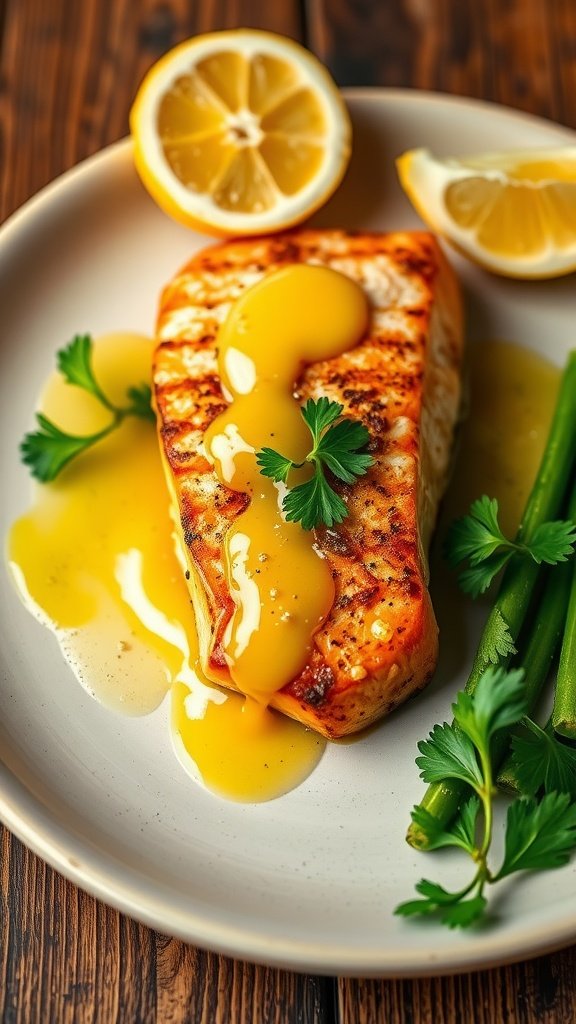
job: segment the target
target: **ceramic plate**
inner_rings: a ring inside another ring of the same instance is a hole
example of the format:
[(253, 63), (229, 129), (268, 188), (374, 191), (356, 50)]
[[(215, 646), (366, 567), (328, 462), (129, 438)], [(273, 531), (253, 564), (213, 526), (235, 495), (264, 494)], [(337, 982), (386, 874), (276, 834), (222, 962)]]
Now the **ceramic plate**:
[[(251, 806), (225, 802), (198, 788), (182, 771), (170, 747), (166, 708), (145, 719), (122, 718), (102, 708), (82, 690), (64, 663), (54, 638), (23, 609), (7, 578), (3, 587), (0, 701), (0, 814), (8, 827), (63, 874), (108, 903), (162, 931), (233, 956), (301, 970), (358, 975), (410, 975), (464, 970), (531, 955), (576, 940), (576, 865), (502, 884), (494, 923), (470, 934), (450, 933), (434, 925), (402, 921), (391, 914), (398, 899), (409, 898), (421, 873), (451, 883), (469, 870), (458, 858), (414, 853), (403, 841), (409, 809), (422, 793), (414, 763), (417, 742), (437, 720), (446, 718), (452, 693), (464, 682), (478, 623), (467, 623), (465, 651), (444, 631), (440, 668), (430, 689), (357, 743), (330, 747), (308, 782), (279, 800)], [(169, 221), (143, 192), (132, 167), (130, 143), (122, 141), (63, 177), (22, 209), (0, 232), (2, 530), (28, 505), (30, 481), (18, 460), (17, 443), (30, 424), (36, 397), (62, 343), (79, 330), (100, 334), (121, 329), (151, 333), (159, 289), (205, 240)], [(379, 229), (407, 228), (419, 223), (395, 181), (393, 158), (407, 148), (425, 145), (442, 154), (575, 143), (575, 135), (566, 129), (492, 105), (417, 92), (360, 90), (347, 93), (355, 130), (354, 158), (343, 188), (315, 220), (322, 225)], [(471, 339), (503, 337), (546, 353), (560, 364), (573, 341), (574, 277), (550, 283), (527, 284), (496, 279), (457, 261), (467, 295)]]

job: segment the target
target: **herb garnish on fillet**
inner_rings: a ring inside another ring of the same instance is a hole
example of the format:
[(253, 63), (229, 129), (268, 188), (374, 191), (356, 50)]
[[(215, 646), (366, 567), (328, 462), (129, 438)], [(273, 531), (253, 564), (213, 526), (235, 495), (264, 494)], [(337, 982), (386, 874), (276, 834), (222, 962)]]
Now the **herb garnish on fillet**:
[(72, 341), (56, 355), (58, 368), (68, 384), (77, 386), (94, 396), (112, 415), (110, 424), (94, 434), (81, 436), (67, 433), (41, 413), (36, 414), (39, 430), (26, 434), (20, 446), (21, 459), (30, 469), (31, 475), (42, 482), (54, 481), (65, 465), (111, 433), (129, 416), (135, 416), (155, 423), (155, 415), (151, 405), (151, 390), (149, 385), (144, 383), (127, 389), (128, 406), (122, 407), (115, 406), (102, 391), (93, 373), (91, 358), (92, 354), (92, 340), (90, 335), (76, 335)]
[(289, 472), (311, 462), (314, 468), (314, 474), (311, 479), (290, 489), (284, 498), (282, 507), (288, 521), (300, 523), (304, 529), (309, 530), (321, 524), (331, 527), (335, 523), (341, 523), (348, 514), (348, 508), (340, 496), (331, 486), (325, 474), (326, 469), (343, 482), (351, 484), (360, 476), (365, 474), (373, 461), (371, 455), (361, 451), (369, 442), (369, 434), (365, 426), (356, 420), (340, 419), (344, 406), (325, 397), (316, 400), (309, 399), (300, 410), (312, 436), (313, 446), (303, 462), (297, 463), (267, 446), (257, 453), (257, 462), (263, 475), (277, 482), (287, 483)]

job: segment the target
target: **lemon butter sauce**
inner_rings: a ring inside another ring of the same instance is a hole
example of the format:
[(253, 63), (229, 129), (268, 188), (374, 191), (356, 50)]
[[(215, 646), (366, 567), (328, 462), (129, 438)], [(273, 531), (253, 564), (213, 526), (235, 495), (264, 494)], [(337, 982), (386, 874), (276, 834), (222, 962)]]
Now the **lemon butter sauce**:
[[(9, 539), (9, 556), (20, 595), (34, 613), (55, 632), (66, 657), (88, 692), (114, 711), (131, 715), (151, 713), (170, 691), (172, 736), (177, 753), (187, 770), (216, 793), (235, 800), (265, 800), (287, 791), (307, 777), (323, 753), (324, 741), (295, 722), (237, 694), (221, 690), (202, 674), (188, 590), (175, 550), (168, 498), (155, 431), (142, 420), (127, 418), (120, 428), (66, 469), (52, 485), (37, 485), (31, 509), (13, 525)], [(470, 416), (462, 432), (454, 480), (445, 500), (445, 521), (465, 512), (470, 502), (484, 492), (499, 498), (504, 529), (514, 531), (537, 468), (553, 409), (560, 372), (543, 358), (515, 345), (489, 341), (472, 349)], [(268, 398), (259, 392), (259, 423), (267, 425), (268, 434), (251, 434), (253, 415), (244, 415), (236, 351), (236, 326), (232, 320), (224, 340), (229, 352), (224, 381), (232, 398), (228, 421), (213, 424), (211, 445), (222, 434), (231, 444), (220, 449), (219, 472), (240, 483), (255, 470), (233, 453), (233, 438), (243, 437), (252, 448), (267, 444), (299, 460), (309, 451), (310, 437), (291, 395), (281, 403), (275, 382)], [(153, 341), (134, 335), (115, 335), (102, 338), (94, 347), (95, 373), (105, 392), (121, 404), (127, 386), (148, 379)], [(41, 400), (42, 411), (69, 432), (89, 433), (105, 426), (108, 414), (88, 393), (69, 386), (54, 373)], [(277, 586), (266, 573), (260, 588), (268, 599), (260, 613), (270, 627), (260, 637), (277, 654), (280, 636), (291, 633), (294, 619), (276, 627), (271, 611), (292, 611), (293, 577)], [(273, 551), (258, 522), (244, 570), (272, 565), (257, 556)], [(261, 475), (250, 487), (269, 486), (275, 490), (269, 506), (272, 531), (277, 522), (280, 495)], [(233, 660), (239, 624), (249, 612), (239, 601), (236, 621), (230, 633), (229, 656)], [(237, 673), (249, 690), (254, 684), (245, 661)], [(314, 550), (304, 555), (321, 574), (323, 563)], [(306, 642), (314, 619), (300, 613)], [(250, 538), (251, 523), (239, 519), (236, 530)], [(324, 602), (329, 603), (331, 581), (325, 579)], [(258, 343), (266, 358), (266, 342)]]
[(555, 407), (561, 372), (556, 366), (536, 353), (512, 343), (499, 340), (484, 340), (471, 347), (469, 363), (469, 405), (460, 434), (453, 478), (443, 503), (443, 520), (446, 524), (467, 512), (472, 501), (484, 494), (499, 499), (500, 521), (505, 534), (513, 536), (519, 525), (523, 510), (536, 475)]
[[(108, 708), (131, 716), (152, 713), (170, 690), (172, 735), (177, 754), (187, 770), (214, 792), (234, 800), (267, 800), (297, 786), (316, 765), (325, 747), (324, 740), (286, 717), (267, 710), (252, 715), (243, 698), (214, 686), (202, 673), (198, 659), (196, 632), (183, 570), (176, 557), (167, 491), (154, 428), (140, 419), (132, 418), (70, 466), (51, 485), (36, 485), (33, 507), (11, 527), (8, 555), (19, 592), (31, 611), (55, 632), (65, 656), (85, 688)], [(121, 404), (128, 386), (149, 378), (153, 344), (150, 339), (126, 334), (103, 337), (94, 347), (94, 372), (105, 393)], [(55, 373), (49, 380), (40, 404), (43, 412), (67, 431), (87, 434), (104, 427), (110, 416), (90, 394), (68, 385)]]
[[(255, 453), (264, 446), (272, 447), (300, 464), (311, 449), (311, 436), (292, 392), (305, 364), (335, 357), (354, 346), (366, 331), (369, 310), (363, 290), (352, 280), (328, 268), (298, 264), (276, 272), (248, 290), (236, 303), (218, 334), (218, 373), (231, 404), (209, 427), (204, 445), (222, 484), (251, 496), (248, 507), (227, 532), (225, 543), (225, 571), (236, 608), (225, 637), (225, 656), (236, 688), (266, 703), (270, 695), (299, 675), (310, 654), (314, 634), (331, 609), (334, 599), (334, 584), (328, 565), (316, 547), (314, 533), (285, 520), (281, 507), (285, 488), (260, 474)], [(288, 482), (293, 486), (299, 482), (293, 471)]]

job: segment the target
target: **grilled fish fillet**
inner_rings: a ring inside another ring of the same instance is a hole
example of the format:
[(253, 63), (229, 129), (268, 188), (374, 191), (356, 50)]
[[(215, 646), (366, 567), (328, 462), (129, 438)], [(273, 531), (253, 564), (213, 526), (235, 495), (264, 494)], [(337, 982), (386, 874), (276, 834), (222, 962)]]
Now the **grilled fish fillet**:
[(313, 652), (302, 673), (272, 698), (272, 705), (332, 739), (357, 731), (384, 715), (428, 683), (437, 662), (438, 630), (428, 590), (427, 550), (448, 472), (454, 427), (459, 412), (462, 347), (462, 318), (458, 285), (433, 236), (426, 233), (350, 234), (340, 231), (301, 230), (265, 238), (227, 242), (202, 250), (167, 286), (161, 300), (153, 374), (160, 438), (168, 477), (179, 516), (199, 634), (202, 665), (209, 677), (234, 688), (223, 654), (222, 638), (233, 607), (223, 571), (223, 538), (228, 527), (245, 508), (249, 498), (221, 486), (203, 451), (203, 438), (208, 425), (226, 406), (216, 369), (216, 334), (235, 300), (263, 276), (286, 265), (303, 262), (326, 265), (347, 275), (363, 287), (373, 310), (369, 333), (357, 347), (334, 359), (309, 365), (295, 385), (295, 395), (301, 402), (324, 395), (343, 404), (345, 413), (366, 423), (375, 464), (353, 487), (336, 484), (350, 511), (342, 526), (317, 530), (317, 540), (330, 564), (337, 594), (328, 618), (315, 635)]

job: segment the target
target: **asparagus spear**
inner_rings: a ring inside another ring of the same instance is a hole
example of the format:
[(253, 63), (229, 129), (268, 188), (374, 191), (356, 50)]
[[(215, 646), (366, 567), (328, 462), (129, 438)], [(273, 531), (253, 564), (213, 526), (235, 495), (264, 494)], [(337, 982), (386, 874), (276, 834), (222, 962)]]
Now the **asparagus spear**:
[[(572, 564), (567, 562), (558, 566), (554, 573), (549, 573), (547, 585), (541, 602), (534, 629), (523, 659), (526, 683), (530, 687), (532, 678), (540, 676), (543, 684), (550, 669), (555, 650), (564, 632), (561, 660), (556, 685), (555, 707), (566, 706), (572, 701), (572, 713), (576, 702), (576, 682), (574, 660), (576, 649), (573, 645), (576, 634), (576, 560)], [(498, 775), (497, 783), (500, 788), (511, 794), (519, 792), (514, 756), (509, 752)], [(568, 519), (576, 522), (576, 481), (568, 505)], [(517, 735), (527, 734), (527, 726), (521, 726), (513, 732)]]
[[(568, 561), (550, 571), (537, 609), (534, 625), (522, 661), (525, 672), (524, 680), (528, 696), (528, 714), (531, 715), (551, 668), (553, 660), (563, 632), (572, 579), (572, 565)], [(513, 756), (508, 753), (498, 774), (497, 785), (506, 792), (516, 795), (519, 791), (517, 783)], [(500, 758), (500, 744), (504, 748), (502, 753), (506, 753), (510, 737), (505, 735), (495, 739), (502, 741), (494, 746), (494, 761), (497, 768)], [(527, 727), (521, 726), (513, 732), (519, 734)]]
[[(555, 411), (546, 445), (535, 482), (527, 502), (522, 521), (516, 538), (518, 542), (529, 541), (539, 525), (556, 517), (564, 499), (567, 481), (571, 478), (576, 458), (576, 354), (575, 350), (570, 353), (562, 378)], [(536, 563), (515, 555), (506, 566), (497, 598), (484, 628), (466, 687), (467, 693), (473, 693), (480, 677), (492, 660), (488, 655), (492, 653), (494, 636), (500, 631), (503, 619), (513, 641), (517, 639), (526, 615), (540, 568)], [(454, 780), (429, 785), (420, 805), (445, 825), (453, 818), (467, 789), (466, 785)], [(427, 835), (412, 822), (407, 834), (408, 844), (420, 849), (427, 849)], [(506, 666), (511, 656), (503, 656), (497, 661), (500, 666)]]
[(565, 628), (561, 651), (556, 683), (553, 709), (551, 719), (552, 727), (558, 736), (572, 741), (576, 740), (576, 560), (573, 560), (571, 587)]

